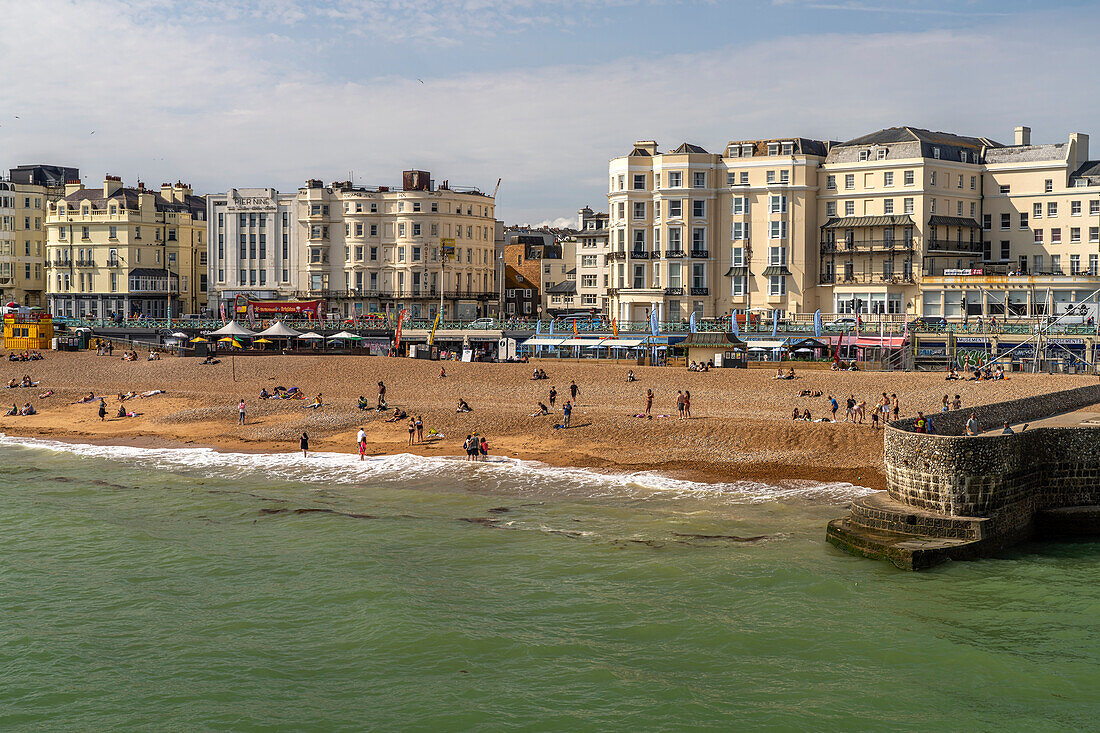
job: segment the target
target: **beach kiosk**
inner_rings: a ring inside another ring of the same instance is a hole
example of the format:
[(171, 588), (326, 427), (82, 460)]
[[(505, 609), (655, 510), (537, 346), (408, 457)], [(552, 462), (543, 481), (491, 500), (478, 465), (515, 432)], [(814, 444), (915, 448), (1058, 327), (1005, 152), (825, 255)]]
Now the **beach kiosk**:
[(29, 312), (25, 313), (10, 312), (4, 315), (4, 344), (7, 349), (15, 351), (22, 350), (42, 350), (49, 349), (54, 335), (53, 316), (48, 313)]
[(675, 349), (685, 354), (688, 362), (711, 363), (716, 367), (731, 368), (746, 368), (746, 344), (733, 334), (725, 332), (695, 332), (688, 335), (686, 339), (674, 345)]

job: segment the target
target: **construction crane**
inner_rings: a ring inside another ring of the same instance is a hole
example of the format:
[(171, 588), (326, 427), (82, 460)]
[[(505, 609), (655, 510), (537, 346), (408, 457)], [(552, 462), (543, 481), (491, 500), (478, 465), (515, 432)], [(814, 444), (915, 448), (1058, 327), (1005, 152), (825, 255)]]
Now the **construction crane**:
[(502, 178), (498, 178), (498, 180), (494, 189), (493, 196), (494, 200), (496, 198), (501, 182)]

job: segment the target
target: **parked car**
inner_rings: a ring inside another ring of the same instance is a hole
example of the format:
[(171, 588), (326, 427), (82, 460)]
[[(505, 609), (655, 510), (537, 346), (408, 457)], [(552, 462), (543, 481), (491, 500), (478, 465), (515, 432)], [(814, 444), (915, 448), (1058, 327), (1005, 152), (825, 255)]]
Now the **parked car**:
[(914, 330), (927, 331), (941, 331), (947, 327), (947, 322), (942, 316), (921, 316), (910, 322), (910, 328)]
[(839, 318), (825, 324), (824, 330), (833, 331), (848, 331), (856, 329), (856, 318)]
[(477, 329), (484, 330), (497, 328), (495, 318), (480, 318), (466, 324), (465, 329)]

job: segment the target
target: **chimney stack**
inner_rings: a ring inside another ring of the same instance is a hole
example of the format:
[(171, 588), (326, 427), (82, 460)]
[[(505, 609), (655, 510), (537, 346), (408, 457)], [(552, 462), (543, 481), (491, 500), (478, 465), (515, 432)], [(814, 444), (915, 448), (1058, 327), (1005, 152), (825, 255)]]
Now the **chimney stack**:
[(637, 149), (641, 149), (653, 156), (657, 155), (658, 146), (656, 141), (637, 141), (634, 146)]
[(122, 187), (121, 177), (106, 175), (104, 182), (104, 198), (108, 198), (118, 192)]
[(1073, 148), (1074, 162), (1074, 170), (1075, 170), (1089, 160), (1089, 135), (1084, 133), (1075, 132), (1070, 134), (1069, 138)]
[(1027, 126), (1016, 126), (1014, 132), (1014, 144), (1017, 146), (1027, 146), (1031, 145), (1031, 128)]

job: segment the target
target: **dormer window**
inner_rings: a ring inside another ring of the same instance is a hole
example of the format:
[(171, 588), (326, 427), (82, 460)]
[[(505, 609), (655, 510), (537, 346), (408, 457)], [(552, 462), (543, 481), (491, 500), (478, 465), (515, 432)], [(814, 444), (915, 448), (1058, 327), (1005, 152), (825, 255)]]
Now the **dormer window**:
[(941, 151), (939, 147), (933, 147), (932, 151), (934, 160), (935, 159), (940, 159), (941, 157)]
[(108, 212), (112, 215), (115, 215), (117, 212), (117, 208), (113, 203), (110, 207), (110, 211)]
[(863, 150), (859, 152), (858, 160), (861, 162), (869, 160), (869, 151)]
[(794, 154), (794, 146), (793, 142), (783, 142), (781, 148), (782, 155), (789, 156)]
[(960, 161), (964, 163), (966, 163), (968, 158), (968, 155), (966, 151), (961, 151), (960, 154)]
[(63, 216), (66, 212), (66, 208), (64, 204), (61, 204), (58, 209), (58, 213)]
[(741, 157), (752, 157), (754, 152), (752, 144), (746, 144), (741, 146)]
[(887, 149), (884, 148), (877, 151), (877, 160), (885, 160), (887, 156)]
[(775, 156), (779, 155), (780, 150), (780, 146), (778, 142), (774, 143), (768, 143), (768, 156)]

